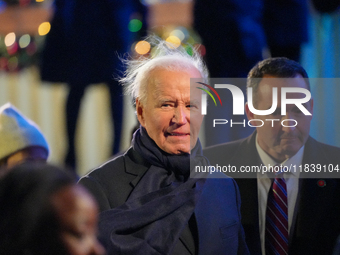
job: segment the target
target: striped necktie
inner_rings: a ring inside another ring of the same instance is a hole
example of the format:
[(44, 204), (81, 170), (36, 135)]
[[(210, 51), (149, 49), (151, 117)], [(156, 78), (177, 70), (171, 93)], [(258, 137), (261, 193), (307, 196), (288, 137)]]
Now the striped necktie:
[(266, 255), (281, 255), (288, 254), (288, 213), (287, 192), (286, 183), (282, 173), (281, 173), (276, 176), (273, 182), (268, 194), (266, 217), (265, 243)]

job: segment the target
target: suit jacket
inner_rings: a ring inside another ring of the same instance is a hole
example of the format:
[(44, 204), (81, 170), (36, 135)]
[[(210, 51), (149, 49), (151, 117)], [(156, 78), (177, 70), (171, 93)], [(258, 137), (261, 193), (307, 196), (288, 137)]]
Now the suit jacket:
[[(177, 246), (172, 254), (177, 254), (181, 255), (190, 254), (249, 254), (248, 250), (245, 244), (244, 233), (241, 225), (240, 208), (240, 198), (238, 188), (234, 180), (230, 178), (223, 178), (224, 176), (221, 179), (207, 179), (199, 200), (196, 205), (194, 212), (197, 226), (198, 238), (198, 253), (190, 243), (187, 228), (182, 234)], [(80, 183), (89, 189), (99, 203), (100, 211), (108, 210), (124, 204), (138, 183), (142, 180), (143, 176), (151, 165), (143, 159), (137, 152), (130, 148), (125, 154), (110, 161), (80, 179)]]
[[(323, 188), (317, 185), (319, 178), (308, 179), (300, 178), (299, 183), (299, 192), (297, 200), (297, 208), (295, 214), (295, 227), (290, 231), (289, 254), (331, 254), (337, 237), (340, 232), (340, 184), (339, 179), (324, 179), (326, 184)], [(223, 144), (207, 148), (203, 151), (204, 155), (208, 158), (212, 166), (221, 165), (229, 165), (237, 167), (259, 165), (262, 163), (257, 151), (255, 143), (256, 131), (249, 137), (241, 140)], [(247, 245), (251, 254), (262, 254), (261, 250), (259, 226), (257, 181), (255, 172), (252, 178), (241, 178), (235, 179), (239, 187), (242, 201), (241, 212), (242, 218), (242, 222), (245, 232)], [(309, 137), (305, 145), (303, 160), (303, 164), (329, 164), (331, 163), (340, 165), (340, 148), (335, 147), (321, 143)], [(299, 176), (303, 178), (303, 173)]]

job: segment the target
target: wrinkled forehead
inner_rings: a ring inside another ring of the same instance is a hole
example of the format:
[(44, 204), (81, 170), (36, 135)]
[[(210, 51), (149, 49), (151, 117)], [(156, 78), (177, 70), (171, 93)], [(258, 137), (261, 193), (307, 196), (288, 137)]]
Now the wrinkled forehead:
[(160, 102), (179, 102), (187, 104), (192, 104), (194, 103), (199, 104), (201, 100), (202, 91), (196, 88), (195, 84), (191, 82), (191, 78), (199, 76), (200, 78), (200, 72), (195, 68), (191, 68), (193, 69), (187, 70), (173, 71), (165, 69), (158, 69), (153, 72), (150, 82), (147, 87), (146, 95), (148, 99), (149, 103)]

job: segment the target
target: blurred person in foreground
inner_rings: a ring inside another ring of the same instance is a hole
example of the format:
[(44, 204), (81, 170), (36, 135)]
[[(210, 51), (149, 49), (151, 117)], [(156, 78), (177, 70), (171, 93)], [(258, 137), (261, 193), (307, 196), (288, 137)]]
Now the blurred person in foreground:
[(26, 161), (46, 161), (49, 154), (49, 146), (44, 136), (37, 125), (32, 121), (24, 116), (19, 110), (9, 103), (7, 103), (0, 107), (0, 167), (4, 169), (8, 169), (17, 164)]
[(37, 162), (27, 162), (13, 167), (11, 171), (0, 180), (0, 254), (9, 255), (25, 254), (34, 255), (99, 255), (104, 254), (104, 249), (99, 243), (96, 236), (97, 232), (97, 218), (98, 210), (96, 202), (90, 194), (82, 187), (76, 183), (76, 179), (68, 173), (57, 167), (45, 163)]
[[(245, 109), (248, 118), (257, 130), (248, 138), (211, 147), (204, 150), (204, 154), (213, 166), (235, 166), (238, 171), (245, 167), (263, 166), (284, 167), (285, 171), (267, 172), (228, 173), (234, 177), (239, 187), (242, 201), (241, 213), (243, 226), (245, 231), (247, 244), (251, 254), (285, 254), (296, 255), (331, 254), (337, 237), (340, 233), (340, 181), (329, 177), (340, 175), (322, 175), (311, 169), (317, 165), (326, 166), (332, 165), (335, 169), (340, 166), (340, 148), (318, 142), (309, 135), (312, 116), (306, 114), (295, 104), (286, 104), (286, 115), (281, 114), (281, 88), (305, 89), (310, 92), (310, 85), (308, 75), (302, 66), (295, 61), (284, 58), (271, 58), (262, 61), (255, 65), (248, 74), (247, 86), (253, 89), (252, 98), (248, 97)], [(255, 109), (260, 110), (270, 110), (274, 105), (278, 108), (270, 115), (261, 115), (250, 111), (250, 99)], [(313, 98), (300, 105), (313, 115)], [(291, 92), (286, 95), (290, 99), (303, 99), (303, 93)], [(277, 106), (273, 102), (273, 88), (277, 88)]]
[(191, 57), (182, 46), (176, 48), (157, 38), (149, 38), (156, 41), (155, 51), (157, 56), (127, 62), (128, 66), (126, 75), (122, 80), (127, 90), (135, 100), (137, 116), (141, 127), (135, 132), (130, 149), (124, 155), (107, 162), (81, 179), (80, 183), (87, 187), (95, 196), (100, 206), (99, 237), (109, 254), (226, 254), (249, 254), (245, 245), (243, 229), (240, 223), (240, 203), (237, 185), (232, 179), (222, 175), (216, 175), (222, 179), (189, 178), (191, 161), (194, 165), (208, 165), (206, 158), (202, 156), (202, 150), (198, 136), (203, 118), (201, 114), (201, 90), (196, 88), (198, 83), (191, 89), (190, 78), (208, 78), (206, 68), (196, 50)]

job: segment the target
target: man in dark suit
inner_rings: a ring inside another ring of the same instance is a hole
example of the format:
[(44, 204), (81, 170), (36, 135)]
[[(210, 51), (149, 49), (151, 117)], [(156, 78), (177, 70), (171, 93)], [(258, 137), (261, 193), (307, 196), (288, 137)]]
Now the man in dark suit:
[[(228, 175), (234, 176), (239, 187), (242, 201), (241, 211), (242, 221), (246, 236), (246, 241), (251, 254), (272, 254), (269, 250), (267, 232), (268, 220), (269, 194), (273, 187), (278, 174), (284, 179), (286, 196), (287, 219), (287, 250), (276, 254), (323, 254), (331, 254), (337, 237), (340, 232), (340, 183), (338, 179), (332, 179), (327, 177), (339, 177), (336, 173), (332, 175), (306, 171), (318, 165), (338, 169), (340, 165), (340, 148), (335, 147), (318, 142), (309, 135), (310, 125), (312, 116), (304, 113), (297, 105), (287, 103), (286, 114), (281, 114), (281, 89), (288, 87), (310, 89), (307, 73), (297, 62), (284, 58), (272, 58), (260, 62), (249, 72), (247, 86), (252, 88), (252, 104), (256, 110), (266, 110), (271, 109), (273, 88), (277, 87), (278, 95), (277, 108), (273, 113), (265, 116), (250, 110), (250, 102), (246, 103), (246, 113), (251, 125), (256, 126), (256, 131), (250, 136), (244, 139), (207, 148), (204, 150), (204, 154), (209, 160), (212, 166), (235, 166), (235, 173), (229, 172)], [(290, 171), (282, 173), (257, 172), (239, 173), (244, 169), (264, 169), (264, 166), (275, 166), (279, 164), (283, 167), (290, 168)], [(313, 114), (313, 98), (302, 105), (309, 113)], [(302, 99), (302, 93), (288, 93), (288, 98)]]
[[(205, 60), (206, 60), (211, 78), (229, 78), (246, 77), (249, 70), (259, 61), (263, 59), (263, 52), (266, 47), (265, 56), (270, 52), (270, 57), (286, 57), (299, 62), (302, 44), (308, 41), (308, 0), (234, 0), (194, 0), (194, 22), (193, 26), (199, 35), (206, 50)], [(234, 126), (232, 129), (225, 129), (221, 126), (211, 128), (208, 124), (222, 115), (228, 119), (232, 117), (238, 123), (243, 116), (232, 116), (231, 110), (232, 100), (228, 98), (228, 94), (226, 92), (224, 103), (229, 105), (229, 107), (222, 108), (208, 108), (205, 120), (205, 127), (206, 145), (210, 146), (247, 137), (252, 133), (252, 128)], [(245, 84), (237, 85), (245, 92)]]
[(239, 192), (235, 181), (223, 175), (217, 175), (218, 179), (189, 178), (191, 162), (201, 165), (208, 165), (207, 159), (203, 157), (198, 135), (203, 118), (201, 114), (201, 90), (195, 88), (191, 90), (190, 78), (207, 78), (206, 68), (195, 51), (193, 57), (189, 56), (183, 47), (172, 49), (164, 41), (158, 41), (156, 51), (158, 55), (152, 58), (130, 63), (127, 75), (122, 81), (128, 86), (128, 90), (135, 99), (137, 116), (141, 126), (135, 133), (132, 142), (132, 147), (123, 155), (111, 160), (82, 178), (80, 182), (92, 192), (100, 205), (99, 237), (109, 254), (176, 254), (180, 255), (191, 254), (249, 254), (245, 244), (244, 233), (241, 225)]

